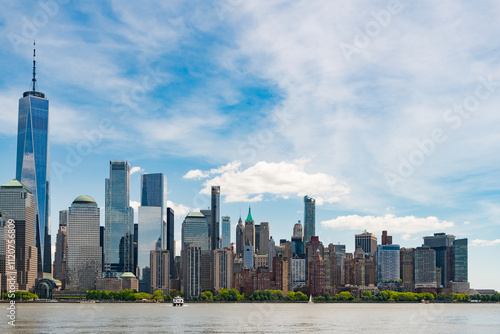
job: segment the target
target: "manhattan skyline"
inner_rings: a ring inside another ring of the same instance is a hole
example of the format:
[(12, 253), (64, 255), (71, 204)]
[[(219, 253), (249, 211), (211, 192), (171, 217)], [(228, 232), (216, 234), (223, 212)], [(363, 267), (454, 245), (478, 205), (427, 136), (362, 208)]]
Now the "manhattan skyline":
[(271, 2), (244, 3), (194, 2), (149, 5), (124, 3), (57, 4), (51, 8), (23, 1), (6, 5), (0, 17), (3, 42), (0, 49), (5, 65), (0, 70), (0, 134), (2, 163), (0, 169), (4, 184), (16, 176), (17, 104), (24, 91), (30, 90), (33, 39), (37, 42), (37, 88), (50, 98), (51, 235), (57, 235), (58, 211), (67, 209), (78, 195), (90, 195), (101, 207), (101, 225), (104, 225), (105, 179), (109, 177), (109, 161), (121, 160), (130, 162), (130, 198), (137, 223), (137, 207), (140, 202), (140, 174), (145, 173), (164, 173), (168, 180), (168, 204), (175, 211), (175, 240), (179, 243), (182, 221), (190, 210), (209, 209), (211, 186), (220, 185), (220, 216), (231, 217), (231, 240), (235, 240), (235, 227), (240, 215), (245, 218), (250, 204), (255, 223), (269, 222), (272, 239), (291, 238), (294, 223), (304, 221), (303, 196), (316, 198), (316, 234), (323, 243), (345, 243), (347, 252), (354, 252), (354, 235), (365, 229), (378, 236), (386, 229), (402, 247), (422, 245), (424, 236), (444, 232), (469, 239), (469, 279), (472, 288), (499, 288), (499, 268), (489, 268), (489, 257), (500, 251), (500, 178), (498, 120), (500, 73), (497, 58), (498, 42), (492, 37), (500, 24), (494, 20), (500, 10), (494, 2), (419, 5), (400, 2), (401, 8), (389, 8), (388, 2), (364, 3), (363, 7), (337, 3)]

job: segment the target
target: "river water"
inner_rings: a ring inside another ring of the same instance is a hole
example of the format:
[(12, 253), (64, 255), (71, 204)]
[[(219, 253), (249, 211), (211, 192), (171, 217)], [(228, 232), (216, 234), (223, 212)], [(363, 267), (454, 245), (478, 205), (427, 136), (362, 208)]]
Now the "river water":
[(88, 304), (66, 303), (51, 303), (21, 304), (17, 303), (16, 308), (16, 327), (12, 328), (7, 323), (7, 304), (0, 304), (3, 316), (0, 328), (0, 333), (180, 333), (333, 333), (337, 332), (370, 333), (500, 333), (500, 303), (494, 304), (404, 304), (360, 303), (304, 304), (253, 303), (227, 304), (186, 304), (182, 307), (173, 307), (169, 304), (129, 303), (106, 303)]

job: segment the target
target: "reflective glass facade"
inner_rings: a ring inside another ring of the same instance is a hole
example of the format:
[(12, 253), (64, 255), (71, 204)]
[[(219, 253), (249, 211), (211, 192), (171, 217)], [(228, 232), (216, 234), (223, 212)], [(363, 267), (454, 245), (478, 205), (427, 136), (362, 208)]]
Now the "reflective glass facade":
[(311, 237), (316, 235), (315, 232), (315, 199), (305, 195), (304, 200), (304, 246), (306, 247), (309, 242), (311, 241)]
[(208, 230), (206, 222), (204, 215), (199, 212), (190, 212), (185, 218), (182, 225), (182, 249), (184, 249), (191, 245), (194, 246), (199, 247), (203, 250), (210, 250), (209, 240), (208, 235)]
[(220, 232), (220, 186), (211, 186), (211, 210), (212, 214), (211, 221), (211, 232), (210, 234), (211, 250), (214, 250), (220, 248), (219, 244)]
[(145, 267), (149, 266), (150, 258), (150, 252), (156, 249), (156, 243), (160, 236), (160, 230), (162, 225), (161, 212), (161, 208), (154, 206), (149, 207), (147, 206), (139, 206), (138, 211), (138, 265), (141, 270)]
[(400, 279), (400, 245), (380, 245), (377, 249), (378, 278), (378, 281), (382, 282), (391, 281), (396, 281)]
[(110, 161), (110, 178), (106, 180), (105, 198), (106, 202), (105, 207), (105, 264), (104, 268), (106, 276), (118, 276), (125, 272), (134, 271), (133, 264), (133, 210), (129, 205), (129, 187), (130, 165), (124, 161)]
[(452, 270), (451, 276), (452, 274), (452, 280), (456, 282), (468, 282), (468, 238), (458, 239), (453, 242), (453, 249)]
[(222, 216), (222, 248), (226, 247), (228, 248), (230, 247), (231, 239), (231, 222), (230, 217), (226, 216)]
[(36, 244), (39, 256), (38, 271), (51, 273), (51, 265), (50, 210), (49, 137), (49, 102), (42, 93), (34, 92), (25, 92), (23, 97), (19, 101), (18, 128), (17, 154), (16, 167), (16, 179), (28, 187), (34, 196), (35, 206), (36, 234)]

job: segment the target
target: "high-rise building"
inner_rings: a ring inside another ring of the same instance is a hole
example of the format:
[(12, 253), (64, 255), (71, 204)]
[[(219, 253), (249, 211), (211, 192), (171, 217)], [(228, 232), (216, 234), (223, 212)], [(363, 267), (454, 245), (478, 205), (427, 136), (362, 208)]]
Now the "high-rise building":
[(451, 279), (450, 270), (450, 265), (448, 259), (448, 248), (452, 246), (455, 240), (455, 236), (444, 233), (434, 233), (434, 236), (428, 236), (424, 237), (424, 246), (430, 247), (436, 251), (436, 267), (441, 269), (441, 281), (437, 283), (446, 288), (450, 284), (448, 284)]
[(355, 259), (348, 260), (346, 264), (346, 284), (357, 286), (361, 286), (365, 285), (365, 263), (364, 259), (354, 258)]
[(302, 241), (303, 239), (303, 229), (300, 220), (295, 224), (293, 230), (293, 237), (300, 238)]
[(260, 224), (259, 243), (259, 255), (268, 255), (269, 251), (269, 239), (270, 235), (269, 224), (268, 222), (263, 222)]
[(245, 246), (250, 246), (255, 247), (255, 223), (251, 214), (251, 210), (249, 206), (249, 212), (245, 221)]
[(302, 237), (298, 236), (292, 236), (291, 240), (291, 244), (293, 252), (293, 255), (304, 255), (304, 243)]
[(245, 244), (245, 227), (240, 216), (238, 223), (236, 227), (236, 257), (241, 258), (242, 258), (243, 254), (243, 248)]
[(75, 199), (68, 211), (67, 233), (68, 237), (67, 268), (67, 287), (71, 290), (87, 289), (91, 290), (95, 290), (97, 286), (97, 279), (102, 277), (102, 250), (99, 245), (100, 241), (100, 211), (95, 201), (90, 196), (82, 195)]
[(400, 248), (400, 278), (402, 279), (403, 287), (403, 292), (413, 292), (414, 284), (414, 250), (416, 249), (410, 248)]
[(173, 209), (169, 207), (167, 207), (167, 227), (166, 242), (167, 240), (166, 248), (169, 252), (170, 260), (170, 272), (171, 276), (174, 271), (175, 257), (176, 250), (175, 246), (174, 233), (174, 226), (175, 213)]
[(260, 250), (260, 224), (255, 224), (255, 237), (254, 252), (258, 254)]
[(276, 249), (275, 242), (271, 236), (269, 240), (269, 248), (268, 261), (269, 271), (273, 272), (273, 267), (272, 265), (273, 259), (276, 255)]
[(311, 237), (316, 235), (315, 232), (315, 199), (305, 195), (304, 200), (304, 244), (307, 248), (307, 244), (311, 241)]
[[(141, 204), (138, 209), (138, 266), (141, 270), (150, 265), (150, 252), (156, 249), (156, 242), (160, 238), (160, 249), (167, 249), (168, 240), (167, 207), (167, 179), (163, 173), (157, 173), (153, 174), (141, 174)], [(141, 281), (144, 281), (145, 277), (141, 277)]]
[(396, 281), (400, 279), (400, 246), (395, 244), (391, 245), (380, 245), (377, 250), (377, 257), (378, 279), (379, 282)]
[(182, 249), (181, 253), (182, 263), (182, 273), (183, 291), (186, 298), (198, 297), (201, 293), (201, 248), (197, 246), (190, 245)]
[[(17, 274), (16, 281), (18, 290), (28, 291), (34, 288), (37, 272), (38, 264), (37, 257), (38, 253), (35, 244), (35, 230), (36, 224), (35, 211), (36, 207), (33, 195), (29, 189), (17, 180), (13, 179), (0, 187), (0, 271), (2, 292), (6, 292), (7, 288), (7, 277), (5, 273), (15, 271)], [(8, 231), (13, 228), (8, 220), (12, 220), (15, 227), (15, 263), (7, 255), (12, 253), (12, 239), (8, 235)], [(11, 269), (15, 265), (15, 270)]]
[(162, 249), (150, 250), (150, 268), (146, 273), (148, 277), (149, 275), (150, 285), (149, 293), (153, 293), (157, 290), (161, 290), (165, 294), (169, 294), (170, 286), (170, 255), (168, 250)]
[(384, 230), (383, 232), (382, 230), (382, 239), (381, 244), (384, 245), (391, 245), (392, 243), (392, 236), (390, 236), (386, 233), (388, 232)]
[(253, 269), (254, 267), (254, 255), (253, 246), (246, 246), (248, 245), (244, 246), (243, 257), (243, 265), (250, 269)]
[(319, 242), (319, 237), (317, 236), (312, 236), (310, 242), (307, 244), (306, 249), (306, 277), (309, 277), (308, 268), (309, 270), (309, 262), (313, 260), (314, 257), (318, 255), (323, 259), (324, 257), (324, 246), (320, 240)]
[(53, 271), (53, 277), (61, 281), (61, 289), (65, 289), (66, 285), (67, 267), (66, 268), (67, 250), (67, 224), (68, 210), (61, 210), (59, 213), (59, 227), (56, 242), (55, 258), (54, 262)]
[(42, 272), (51, 273), (51, 239), (50, 216), (50, 178), (49, 145), (49, 102), (44, 93), (37, 90), (35, 49), (33, 55), (33, 66), (32, 89), (23, 93), (23, 97), (19, 101), (18, 128), (16, 170), (16, 179), (29, 188), (34, 198), (35, 206), (35, 237), (38, 254), (38, 277), (42, 278)]
[(214, 293), (218, 293), (219, 290), (224, 289), (230, 289), (234, 287), (234, 255), (231, 249), (227, 248), (221, 248), (212, 252), (213, 258), (212, 262), (213, 284), (213, 289)]
[(468, 238), (458, 239), (454, 240), (453, 245), (449, 249), (448, 255), (449, 259), (450, 269), (449, 268), (450, 276), (450, 280), (454, 282), (468, 282)]
[(105, 199), (105, 256), (104, 275), (107, 277), (120, 277), (122, 273), (135, 271), (134, 265), (133, 242), (133, 231), (134, 227), (133, 220), (134, 216), (133, 209), (130, 205), (129, 185), (130, 169), (129, 163), (125, 161), (110, 161), (110, 178), (105, 181), (106, 186)]
[(229, 248), (231, 243), (231, 220), (229, 216), (222, 216), (222, 248)]
[(293, 291), (305, 285), (306, 284), (305, 267), (305, 256), (296, 254), (291, 260), (291, 280), (290, 289)]
[(323, 295), (325, 286), (325, 276), (326, 266), (325, 262), (319, 252), (313, 256), (308, 262), (308, 276), (309, 294), (313, 296), (318, 296)]
[(212, 222), (211, 227), (211, 232), (210, 236), (211, 248), (209, 249), (214, 250), (220, 248), (219, 244), (220, 232), (220, 186), (211, 186), (211, 210), (212, 214), (211, 219)]
[(355, 237), (355, 250), (358, 246), (362, 246), (361, 247), (365, 253), (367, 253), (374, 254), (377, 250), (377, 238), (374, 234), (370, 233), (365, 230), (362, 234), (356, 234)]
[(209, 240), (208, 235), (208, 230), (205, 217), (201, 212), (190, 212), (185, 218), (182, 224), (182, 233), (181, 240), (182, 249), (184, 249), (190, 245), (200, 247), (201, 250), (210, 250)]
[(200, 271), (201, 269), (200, 276), (200, 288), (202, 292), (207, 291), (212, 291), (213, 287), (212, 276), (212, 250), (201, 250), (200, 265)]
[(271, 278), (273, 289), (280, 290), (286, 295), (288, 292), (289, 280), (288, 282), (289, 272), (289, 264), (288, 260), (282, 257), (273, 257), (273, 270), (271, 273)]
[(345, 285), (345, 272), (346, 260), (345, 245), (335, 244), (329, 244), (330, 255), (330, 263), (332, 267), (331, 272), (332, 286)]
[(428, 247), (418, 247), (413, 251), (414, 257), (414, 289), (423, 288), (436, 288), (436, 254), (435, 250)]

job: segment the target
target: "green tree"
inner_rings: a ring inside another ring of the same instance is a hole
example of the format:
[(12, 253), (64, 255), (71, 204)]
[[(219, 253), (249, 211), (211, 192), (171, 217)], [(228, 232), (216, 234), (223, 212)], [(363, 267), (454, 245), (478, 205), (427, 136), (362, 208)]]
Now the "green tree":
[(213, 300), (213, 296), (212, 292), (208, 291), (205, 291), (201, 293), (201, 298), (199, 298), (203, 301), (211, 301)]

